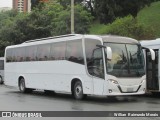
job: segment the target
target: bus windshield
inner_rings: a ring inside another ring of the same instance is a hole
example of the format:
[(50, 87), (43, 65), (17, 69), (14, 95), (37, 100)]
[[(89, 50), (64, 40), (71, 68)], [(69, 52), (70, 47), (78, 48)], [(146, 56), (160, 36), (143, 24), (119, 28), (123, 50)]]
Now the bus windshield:
[(104, 43), (105, 46), (107, 46), (111, 47), (112, 51), (112, 60), (106, 60), (107, 63), (106, 64), (107, 73), (114, 76), (119, 77), (141, 77), (145, 74), (144, 67), (144, 58), (140, 45), (134, 44), (128, 44), (110, 43)]

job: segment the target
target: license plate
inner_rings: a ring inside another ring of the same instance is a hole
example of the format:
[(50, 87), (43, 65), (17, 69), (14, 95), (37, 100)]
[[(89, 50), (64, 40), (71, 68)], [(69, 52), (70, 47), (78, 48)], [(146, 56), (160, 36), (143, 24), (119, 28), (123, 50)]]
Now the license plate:
[(127, 88), (127, 92), (133, 92), (133, 88)]

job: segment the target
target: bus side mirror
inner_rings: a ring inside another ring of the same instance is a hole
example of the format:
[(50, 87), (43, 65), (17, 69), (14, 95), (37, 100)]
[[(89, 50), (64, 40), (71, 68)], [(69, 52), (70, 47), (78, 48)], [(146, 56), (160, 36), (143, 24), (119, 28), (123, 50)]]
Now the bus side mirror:
[(155, 60), (155, 54), (154, 50), (150, 49), (149, 50), (151, 54), (151, 59), (154, 60)]
[(105, 51), (107, 54), (107, 59), (110, 60), (112, 59), (112, 49), (110, 47), (106, 47), (105, 50)]

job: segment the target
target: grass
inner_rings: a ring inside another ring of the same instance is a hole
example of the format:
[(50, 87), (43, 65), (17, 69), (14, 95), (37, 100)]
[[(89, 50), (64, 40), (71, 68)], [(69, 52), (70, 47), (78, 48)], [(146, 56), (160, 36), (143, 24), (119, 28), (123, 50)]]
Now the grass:
[[(155, 2), (153, 3), (148, 7), (143, 8), (138, 14), (137, 17), (139, 23), (144, 24), (144, 26), (146, 26), (148, 28), (153, 29), (155, 34), (154, 36), (158, 38), (160, 38), (160, 0), (159, 2)], [(90, 32), (90, 34), (97, 34), (97, 35), (101, 34), (105, 34), (108, 28), (108, 25), (101, 24), (97, 21), (95, 22), (94, 22), (89, 30)]]
[(139, 12), (137, 17), (138, 21), (139, 22), (145, 25), (146, 26), (150, 27), (152, 30), (152, 27), (155, 31), (155, 34), (157, 38), (160, 37), (160, 2), (155, 2), (150, 5), (152, 6), (146, 7)]
[(107, 28), (106, 29), (107, 26), (103, 24), (101, 24), (98, 22), (94, 22), (89, 30), (90, 32), (90, 34), (101, 35), (99, 34), (104, 34), (104, 32), (105, 32)]

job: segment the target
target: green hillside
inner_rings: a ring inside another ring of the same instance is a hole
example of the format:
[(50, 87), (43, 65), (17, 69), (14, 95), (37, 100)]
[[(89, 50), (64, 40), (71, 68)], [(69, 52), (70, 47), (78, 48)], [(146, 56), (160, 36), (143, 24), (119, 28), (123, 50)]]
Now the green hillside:
[[(113, 31), (118, 35), (126, 36), (135, 38), (140, 39), (151, 39), (160, 38), (160, 2), (154, 2), (148, 7), (146, 7), (139, 12), (137, 18), (138, 20), (136, 24), (134, 25), (132, 23), (133, 19), (129, 17), (125, 17), (115, 21), (111, 24), (106, 25), (102, 24), (101, 24), (97, 21), (92, 24), (90, 30), (89, 28), (90, 34), (108, 34), (113, 33)], [(137, 30), (137, 34), (134, 34), (134, 32), (127, 32), (130, 31), (134, 31)], [(121, 29), (121, 31), (118, 31), (118, 29)], [(138, 25), (140, 27), (137, 29)], [(131, 27), (127, 27), (127, 25), (129, 26)], [(141, 29), (142, 27), (143, 29), (143, 30)], [(133, 29), (128, 29), (131, 28)]]
[(157, 38), (160, 37), (160, 2), (154, 2), (156, 3), (152, 3), (150, 7), (146, 7), (142, 10), (139, 12), (138, 16), (138, 20), (139, 22), (144, 24), (145, 26), (154, 27), (152, 28), (156, 31), (155, 32)]
[(94, 22), (91, 26), (90, 30), (89, 28), (90, 34), (94, 34), (98, 35), (105, 34), (107, 27), (107, 25), (101, 24), (98, 22)]

